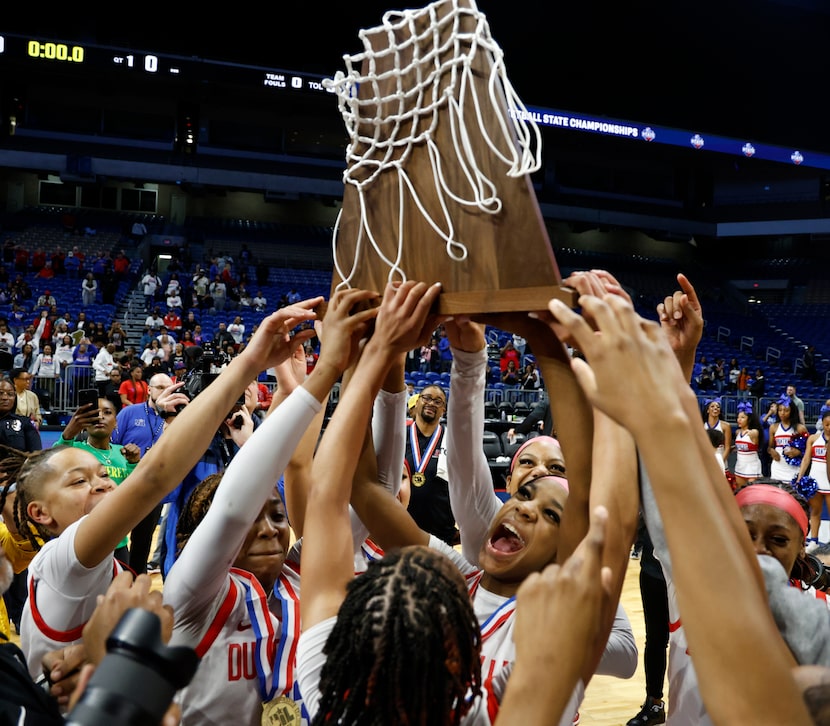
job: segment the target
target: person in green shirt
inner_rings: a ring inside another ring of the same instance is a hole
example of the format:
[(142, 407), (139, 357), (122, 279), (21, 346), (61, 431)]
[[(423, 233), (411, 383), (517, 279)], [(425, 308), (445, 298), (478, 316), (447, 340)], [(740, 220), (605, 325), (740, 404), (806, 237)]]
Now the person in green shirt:
[[(116, 410), (112, 401), (107, 398), (99, 397), (97, 409), (93, 409), (91, 404), (84, 404), (78, 407), (58, 439), (52, 446), (71, 446), (89, 451), (105, 466), (109, 478), (117, 485), (124, 481), (133, 470), (140, 459), (141, 453), (140, 449), (136, 444), (130, 443), (123, 446), (111, 444), (111, 436), (116, 424)], [(115, 557), (126, 565), (129, 561), (128, 537), (125, 537), (115, 550)], [(86, 440), (75, 440), (81, 432), (86, 432), (87, 436)]]

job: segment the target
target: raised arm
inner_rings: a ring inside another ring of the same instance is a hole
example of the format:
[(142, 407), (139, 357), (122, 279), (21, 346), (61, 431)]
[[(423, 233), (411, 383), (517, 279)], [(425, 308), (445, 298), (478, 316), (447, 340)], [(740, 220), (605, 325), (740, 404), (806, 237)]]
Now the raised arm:
[(482, 444), (484, 427), (484, 403), (487, 363), (487, 349), (483, 326), (462, 317), (443, 323), (453, 351), (447, 414), (446, 448), (450, 503), (453, 514), (458, 525), (463, 555), (470, 562), (477, 563), (480, 550), (494, 516), (502, 505), (493, 488), (492, 477)]
[[(354, 575), (354, 567), (349, 504), (354, 477), (368, 430), (374, 399), (396, 357), (415, 347), (421, 339), (428, 313), (440, 290), (440, 286), (409, 281), (396, 286), (388, 286), (378, 309), (373, 333), (363, 350), (318, 447), (312, 470), (312, 483), (305, 520), (302, 560), (303, 593), (300, 615), (305, 629), (337, 613), (345, 595), (347, 585)], [(392, 496), (380, 487), (379, 492)]]
[(356, 342), (365, 330), (366, 313), (349, 316), (348, 311), (356, 301), (374, 295), (356, 290), (338, 294), (342, 302), (328, 318), (327, 329), (331, 332), (329, 346), (324, 344), (318, 364), (309, 376), (262, 423), (235, 456), (223, 476), (211, 506), (169, 574), (165, 583), (165, 601), (172, 605), (180, 616), (201, 602), (210, 601), (225, 581), (229, 562), (234, 561), (251, 526), (284, 470), (296, 447), (321, 411), (331, 385), (339, 378), (348, 359), (343, 356), (343, 349), (356, 349)]
[[(631, 430), (652, 482), (666, 530), (678, 600), (704, 701), (715, 723), (810, 723), (790, 669), (793, 659), (780, 636), (763, 595), (759, 568), (738, 510), (711, 455), (711, 447), (699, 422), (696, 399), (660, 326), (640, 318), (629, 303), (609, 295), (601, 299), (585, 296), (579, 299), (584, 312), (593, 320), (598, 334), (582, 318), (556, 300), (550, 302), (550, 311), (575, 337), (588, 361), (574, 360), (573, 367), (591, 402)], [(618, 385), (622, 373), (626, 386)]]
[[(80, 524), (75, 539), (76, 554), (81, 564), (91, 568), (111, 554), (117, 543), (137, 525), (166, 494), (174, 489), (196, 463), (209, 444), (213, 435), (246, 387), (262, 370), (281, 361), (313, 333), (308, 331), (291, 335), (292, 328), (302, 321), (314, 318), (313, 308), (321, 299), (317, 298), (283, 308), (265, 319), (251, 342), (204, 391), (185, 407), (123, 483), (100, 502)], [(174, 391), (182, 384), (175, 384), (170, 390)]]

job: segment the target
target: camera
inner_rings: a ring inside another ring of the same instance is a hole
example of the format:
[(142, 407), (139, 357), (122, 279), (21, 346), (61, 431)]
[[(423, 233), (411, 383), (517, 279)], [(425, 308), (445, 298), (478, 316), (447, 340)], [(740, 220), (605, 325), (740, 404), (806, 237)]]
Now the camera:
[(815, 572), (815, 575), (809, 585), (813, 586), (816, 590), (826, 592), (830, 591), (830, 568), (826, 567), (820, 559), (811, 553), (807, 553), (807, 558)]
[(144, 609), (134, 608), (126, 611), (106, 641), (107, 654), (94, 672), (79, 701), (66, 718), (66, 724), (74, 726), (99, 726), (107, 723), (125, 726), (158, 726), (176, 691), (189, 684), (198, 667), (199, 660), (193, 648), (165, 646), (161, 638), (161, 624), (158, 616)]
[[(205, 343), (200, 347), (194, 346), (186, 350), (191, 363), (189, 369), (184, 378), (184, 384), (179, 391), (187, 396), (189, 400), (192, 400), (217, 378), (223, 367), (230, 359), (224, 351), (216, 351), (211, 343)], [(237, 405), (245, 405), (244, 393), (237, 401)], [(177, 412), (181, 412), (184, 406), (177, 407)]]

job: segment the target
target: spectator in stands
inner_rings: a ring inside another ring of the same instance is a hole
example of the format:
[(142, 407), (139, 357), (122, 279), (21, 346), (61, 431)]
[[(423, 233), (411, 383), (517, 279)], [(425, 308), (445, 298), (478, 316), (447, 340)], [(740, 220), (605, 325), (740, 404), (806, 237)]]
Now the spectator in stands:
[(289, 291), (287, 295), (287, 300), (288, 304), (294, 304), (300, 302), (301, 298), (299, 292), (293, 286)]
[(264, 295), (261, 289), (260, 289), (252, 300), (252, 304), (254, 308), (257, 312), (264, 312), (267, 307), (267, 299)]
[(115, 358), (115, 348), (114, 344), (110, 342), (100, 349), (92, 361), (92, 365), (94, 372), (94, 381), (100, 395), (103, 396), (106, 387), (110, 380), (110, 373), (117, 365)]
[(217, 351), (224, 351), (227, 347), (229, 345), (233, 346), (235, 343), (234, 338), (228, 330), (226, 325), (224, 322), (220, 322), (216, 331), (212, 339), (212, 343)]
[(170, 274), (165, 290), (165, 296), (170, 296), (176, 294), (181, 295), (182, 291), (182, 286), (177, 271)]
[(176, 341), (174, 336), (170, 334), (166, 327), (163, 326), (161, 329), (157, 339), (164, 354), (163, 361), (169, 361), (171, 355)]
[(190, 331), (192, 333), (199, 321), (196, 317), (194, 310), (189, 310), (186, 315), (182, 321), (181, 328), (182, 334), (186, 331)]
[(802, 358), (803, 370), (803, 375), (813, 383), (816, 383), (818, 379), (818, 373), (816, 365), (816, 351), (814, 345), (808, 345), (806, 348)]
[(208, 291), (213, 303), (213, 309), (218, 312), (222, 312), (225, 308), (227, 300), (227, 287), (218, 274), (213, 279), (209, 286)]
[(64, 263), (64, 267), (66, 271), (67, 277), (75, 279), (79, 276), (81, 269), (81, 260), (70, 250), (67, 254)]
[(120, 250), (116, 255), (113, 261), (113, 271), (117, 280), (120, 281), (126, 280), (129, 274), (130, 264), (130, 260), (125, 254), (124, 250)]
[(103, 304), (111, 305), (115, 304), (119, 283), (111, 266), (105, 270), (100, 279), (101, 300)]
[(749, 388), (750, 395), (760, 399), (765, 395), (765, 379), (763, 371), (761, 368), (756, 368), (756, 371)]
[(210, 281), (206, 274), (204, 269), (200, 268), (194, 274), (192, 278), (191, 287), (192, 303), (190, 307), (195, 307), (201, 310), (207, 309), (212, 307), (212, 300), (210, 300), (209, 289)]
[(31, 343), (35, 354), (39, 351), (40, 343), (46, 325), (48, 314), (44, 309), (40, 314), (37, 329), (32, 325), (28, 325), (15, 341), (15, 347), (19, 352), (25, 343)]
[(73, 357), (75, 345), (70, 334), (65, 334), (55, 346), (55, 357), (60, 368), (60, 374), (62, 379), (66, 380), (65, 372), (67, 367), (73, 363), (74, 357)]
[(169, 333), (171, 333), (176, 336), (181, 333), (182, 325), (182, 320), (175, 308), (176, 307), (169, 307), (163, 319), (163, 325)]
[(117, 354), (121, 354), (125, 350), (127, 335), (118, 319), (113, 321), (107, 334), (107, 340), (115, 346), (115, 350)]
[(56, 382), (59, 378), (61, 373), (61, 367), (59, 361), (53, 352), (54, 348), (51, 343), (45, 342), (41, 348), (35, 359), (35, 363), (32, 372), (38, 388), (44, 391), (48, 394), (50, 403), (55, 400)]
[(238, 303), (241, 308), (251, 308), (253, 305), (253, 301), (245, 283), (240, 283), (236, 289), (236, 293), (239, 299)]
[(31, 271), (38, 272), (46, 265), (47, 257), (46, 253), (42, 247), (37, 246), (31, 256)]
[[(803, 401), (797, 396), (795, 384), (787, 384), (785, 395), (790, 398), (791, 404), (796, 408), (798, 413), (797, 422), (803, 424), (805, 423), (805, 409)], [(793, 420), (797, 417), (793, 416)]]
[(0, 366), (5, 370), (9, 370), (13, 364), (13, 355), (15, 339), (13, 335), (9, 331), (5, 321), (0, 320), (0, 358), (7, 357), (7, 364)]
[(156, 306), (153, 310), (147, 317), (145, 320), (145, 326), (154, 331), (158, 331), (164, 324), (164, 320), (160, 313), (160, 308)]
[(27, 273), (29, 268), (30, 256), (29, 251), (22, 245), (17, 245), (15, 249), (14, 268), (17, 271), (21, 273)]
[(197, 323), (192, 333), (192, 339), (193, 343), (197, 346), (202, 346), (204, 341), (202, 326)]
[(143, 368), (141, 363), (133, 363), (130, 371), (130, 375), (128, 379), (122, 382), (119, 391), (123, 407), (133, 404), (144, 403), (148, 398), (148, 385), (143, 379)]
[(42, 417), (39, 398), (35, 392), (31, 390), (33, 376), (28, 370), (21, 368), (14, 368), (11, 373), (11, 377), (17, 397), (16, 414), (22, 416), (29, 418), (37, 429), (40, 429), (42, 422)]
[(153, 307), (157, 293), (162, 284), (160, 279), (155, 270), (151, 268), (145, 274), (141, 280), (142, 289), (145, 300), (145, 311), (149, 312)]
[(60, 276), (66, 273), (65, 263), (66, 255), (59, 245), (52, 254), (50, 260), (52, 269), (54, 274)]
[(46, 261), (48, 262), (38, 271), (37, 275), (38, 279), (46, 280), (54, 278), (54, 273), (51, 266), (51, 262)]
[(118, 364), (110, 371), (109, 378), (103, 390), (102, 396), (113, 402), (116, 410), (120, 410), (122, 406), (122, 402), (119, 391), (122, 380), (121, 364)]
[(141, 336), (138, 344), (138, 348), (142, 351), (148, 346), (153, 339), (155, 339), (156, 335), (149, 326), (145, 326)]
[(24, 306), (17, 303), (12, 303), (11, 310), (8, 315), (6, 322), (9, 331), (13, 336), (15, 340), (23, 331), (26, 325), (26, 321), (28, 317), (28, 313)]
[(438, 346), (439, 360), (439, 372), (444, 372), (449, 373), (451, 369), (453, 357), (450, 342), (442, 325), (439, 330)]
[(747, 367), (741, 367), (737, 382), (737, 395), (739, 399), (744, 399), (748, 398), (751, 378)]
[(145, 224), (141, 220), (137, 220), (133, 222), (131, 229), (131, 237), (134, 243), (138, 244), (142, 241), (148, 232)]
[(521, 363), (521, 358), (518, 351), (516, 349), (512, 337), (507, 339), (500, 350), (500, 359), (499, 363), (500, 367), (500, 373), (502, 374), (508, 369), (508, 363), (512, 360), (514, 364), (514, 369), (519, 370)]
[(109, 341), (107, 330), (104, 328), (104, 324), (100, 321), (96, 321), (91, 327), (88, 334), (91, 343), (99, 350), (107, 345)]
[[(91, 327), (91, 321), (88, 320), (85, 311), (82, 310), (77, 313), (77, 317), (72, 328), (73, 331), (83, 330), (85, 331), (89, 331)], [(67, 314), (67, 318), (69, 318), (69, 314)]]
[(49, 289), (44, 289), (43, 293), (39, 296), (36, 303), (36, 307), (44, 307), (48, 308), (54, 305), (57, 305), (57, 301), (56, 299)]
[(111, 260), (108, 255), (103, 250), (99, 250), (91, 264), (88, 268), (96, 280), (101, 280), (107, 269), (111, 269)]
[(165, 353), (161, 346), (160, 342), (157, 338), (153, 338), (142, 352), (140, 358), (141, 363), (146, 367), (149, 367), (154, 358), (159, 358), (161, 361), (166, 359)]
[(516, 366), (516, 361), (511, 359), (507, 363), (507, 367), (500, 373), (500, 381), (506, 386), (513, 388), (517, 388), (520, 383), (520, 374)]
[(196, 345), (193, 339), (193, 333), (189, 330), (185, 330), (182, 334), (182, 338), (181, 342), (184, 347), (191, 347)]
[(35, 367), (36, 357), (37, 356), (31, 343), (25, 343), (20, 350), (14, 357), (13, 362), (13, 367), (16, 369), (26, 370), (27, 372), (32, 373)]
[(237, 315), (232, 322), (227, 328), (233, 339), (235, 350), (239, 351), (239, 346), (243, 343), (245, 336), (245, 325), (241, 317)]
[(537, 390), (541, 388), (542, 384), (539, 372), (534, 361), (528, 360), (523, 370), (520, 383), (522, 388), (528, 390)]
[(179, 380), (181, 376), (183, 376), (187, 367), (187, 359), (184, 350), (184, 345), (181, 343), (176, 343), (168, 360), (173, 373)]

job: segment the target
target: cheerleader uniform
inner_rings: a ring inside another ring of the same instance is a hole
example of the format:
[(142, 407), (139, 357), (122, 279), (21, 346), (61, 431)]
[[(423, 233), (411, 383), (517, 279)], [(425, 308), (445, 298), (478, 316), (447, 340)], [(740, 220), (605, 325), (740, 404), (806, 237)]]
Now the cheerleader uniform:
[(796, 430), (794, 426), (785, 428), (780, 421), (777, 426), (773, 440), (775, 444), (773, 448), (779, 453), (780, 460), (773, 459), (771, 463), (771, 478), (789, 482), (799, 473), (800, 466), (800, 462), (792, 465), (787, 463), (784, 457), (784, 450), (790, 446), (792, 436)]
[(826, 440), (822, 431), (813, 442), (811, 449), (811, 464), (809, 474), (818, 484), (818, 492), (826, 495), (830, 495), (830, 482), (828, 478), (826, 456)]
[(752, 441), (748, 430), (745, 434), (739, 430), (735, 438), (736, 458), (735, 469), (734, 471), (735, 475), (747, 479), (754, 479), (760, 477), (762, 473), (762, 467), (758, 452), (759, 450), (758, 444)]
[[(722, 470), (726, 471), (726, 462), (724, 458), (725, 444), (721, 444), (715, 448), (715, 457), (721, 467)], [(723, 431), (723, 427), (720, 422), (715, 426), (713, 427), (709, 425), (708, 421), (704, 421), (704, 427), (707, 431), (711, 429)]]

